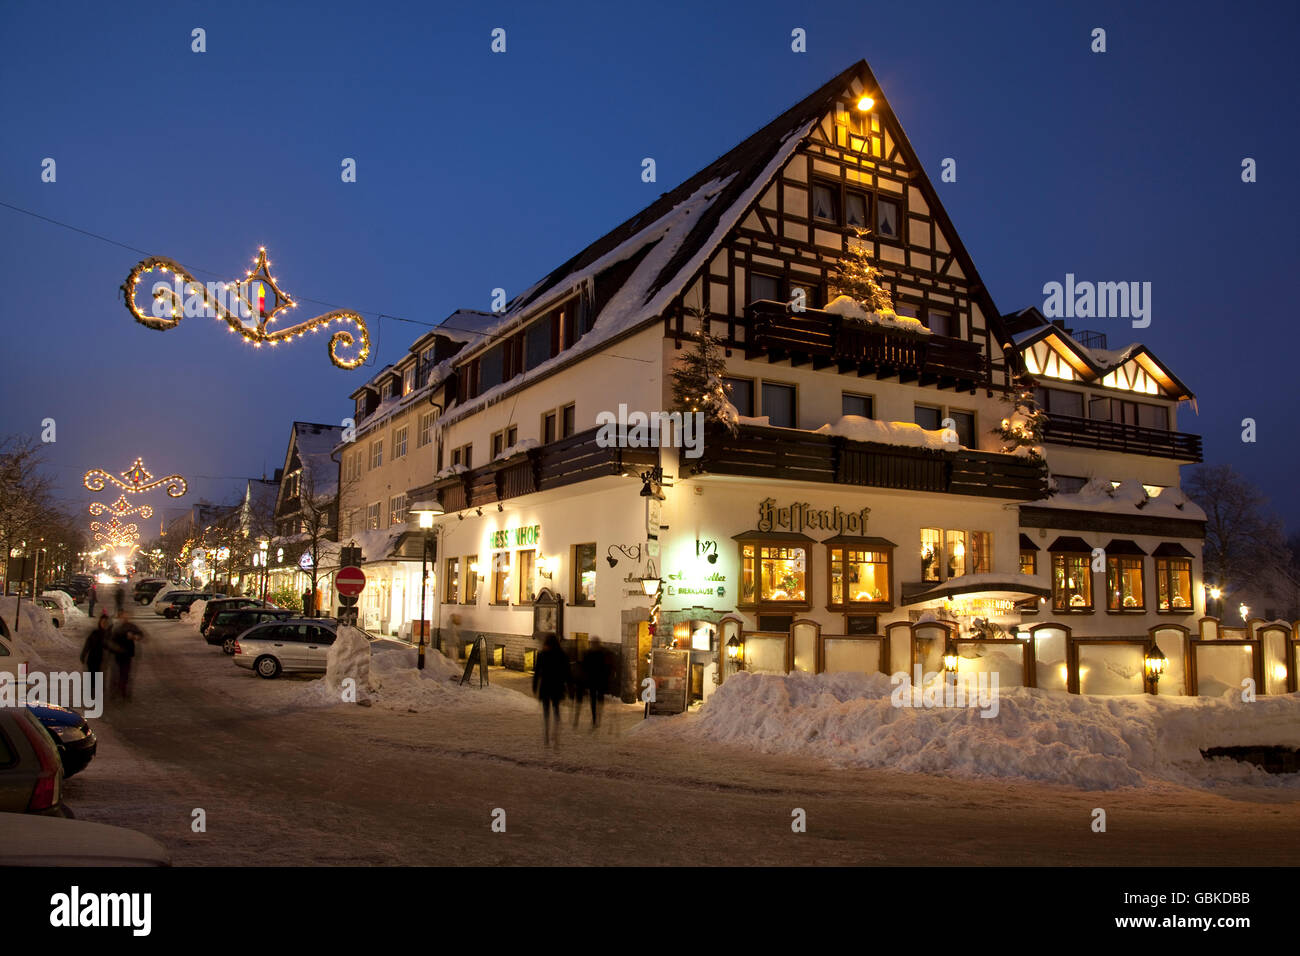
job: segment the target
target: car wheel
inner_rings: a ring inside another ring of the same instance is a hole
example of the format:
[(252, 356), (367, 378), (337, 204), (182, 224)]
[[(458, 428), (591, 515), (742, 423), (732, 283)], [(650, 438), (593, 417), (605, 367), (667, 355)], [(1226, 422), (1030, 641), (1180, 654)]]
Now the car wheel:
[(226, 655), (233, 656), (235, 652), (235, 637), (227, 637), (222, 644), (222, 650)]
[(61, 622), (56, 618), (52, 620), (52, 624), (56, 629), (61, 627)]
[(255, 663), (255, 669), (259, 676), (268, 679), (273, 679), (278, 677), (281, 672), (281, 666), (278, 660), (271, 656), (267, 655), (257, 659)]

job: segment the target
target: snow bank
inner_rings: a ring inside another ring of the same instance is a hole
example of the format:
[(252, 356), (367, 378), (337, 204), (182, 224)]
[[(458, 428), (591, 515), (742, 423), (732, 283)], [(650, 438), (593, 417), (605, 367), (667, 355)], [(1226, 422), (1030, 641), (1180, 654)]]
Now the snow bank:
[(1160, 780), (1200, 786), (1230, 781), (1300, 789), (1300, 776), (1271, 776), (1248, 764), (1227, 760), (1204, 761), (1200, 750), (1216, 746), (1269, 745), (1300, 747), (1300, 695), (1261, 697), (1249, 705), (1236, 696), (1223, 699), (1148, 696), (1098, 697), (1027, 688), (1004, 689), (997, 697), (997, 715), (985, 717), (977, 707), (934, 708), (893, 706), (891, 678), (881, 674), (759, 675), (742, 672), (728, 678), (696, 714), (653, 720), (636, 732), (695, 741), (745, 745), (764, 752), (820, 757), (840, 766), (890, 768), (905, 771), (1039, 780), (1093, 790), (1149, 785)]
[(201, 624), (206, 606), (208, 602), (202, 598), (191, 603), (188, 609), (180, 615), (180, 619), (184, 622), (191, 625), (197, 630)]
[(826, 424), (815, 430), (815, 434), (838, 436), (857, 441), (925, 448), (944, 451), (956, 451), (961, 447), (954, 432), (950, 436), (954, 440), (944, 442), (945, 429), (928, 431), (913, 423), (880, 421), (852, 415), (844, 415), (834, 425)]
[(891, 312), (873, 312), (866, 309), (862, 303), (846, 295), (839, 295), (825, 306), (824, 311), (867, 324), (879, 325), (924, 335), (932, 334), (928, 328), (916, 318), (901, 315)]
[(73, 636), (65, 636), (59, 629), (54, 627), (50, 614), (46, 609), (26, 598), (21, 601), (21, 614), (15, 633), (15, 609), (19, 599), (15, 597), (2, 597), (0, 601), (0, 616), (4, 621), (16, 654), (21, 659), (26, 659), (29, 664), (39, 664), (44, 660), (41, 651), (65, 652), (77, 648), (88, 623), (83, 619), (77, 623), (82, 625)]
[(536, 705), (530, 698), (516, 691), (491, 685), (479, 689), (477, 675), (463, 686), (459, 682), (464, 668), (436, 650), (427, 649), (425, 670), (417, 670), (417, 649), (389, 640), (370, 642), (361, 631), (342, 625), (330, 653), (326, 677), (302, 687), (303, 698), (312, 703), (337, 703), (341, 700), (343, 678), (350, 677), (355, 680), (357, 700), (383, 709), (414, 712), (454, 709), (481, 708), (531, 711)]

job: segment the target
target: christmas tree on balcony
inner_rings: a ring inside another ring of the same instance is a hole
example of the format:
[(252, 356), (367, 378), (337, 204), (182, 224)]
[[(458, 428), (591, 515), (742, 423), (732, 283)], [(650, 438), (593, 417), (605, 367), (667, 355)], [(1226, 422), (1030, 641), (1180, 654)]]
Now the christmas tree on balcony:
[[(684, 353), (671, 372), (673, 410), (685, 413), (703, 412), (706, 423), (721, 423), (732, 435), (737, 431), (739, 412), (729, 399), (730, 386), (725, 383), (726, 365), (718, 341), (708, 333), (702, 320), (701, 327), (693, 348)], [(702, 313), (693, 309), (690, 314), (702, 319)]]
[(855, 237), (846, 241), (846, 251), (837, 263), (835, 276), (830, 285), (837, 296), (826, 306), (826, 311), (842, 316), (845, 320), (865, 324), (889, 326), (926, 335), (930, 331), (917, 319), (896, 314), (889, 290), (881, 283), (881, 273), (872, 260), (870, 233), (858, 227), (855, 231)]
[(1048, 420), (1047, 414), (1039, 405), (1034, 393), (1034, 381), (1022, 371), (1015, 376), (1007, 393), (1000, 399), (1010, 407), (1010, 411), (992, 431), (1003, 440), (1002, 452), (1033, 458), (1043, 458), (1042, 444)]

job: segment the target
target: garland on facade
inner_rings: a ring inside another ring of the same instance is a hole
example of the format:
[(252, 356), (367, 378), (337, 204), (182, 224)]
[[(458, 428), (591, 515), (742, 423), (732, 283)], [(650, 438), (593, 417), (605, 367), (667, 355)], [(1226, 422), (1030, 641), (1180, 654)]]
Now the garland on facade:
[(739, 412), (729, 399), (730, 387), (725, 381), (726, 364), (717, 340), (701, 327), (693, 348), (683, 354), (671, 372), (673, 410), (685, 413), (704, 413), (706, 421), (720, 424), (732, 434), (736, 434)]
[[(361, 315), (352, 310), (333, 310), (287, 328), (267, 330), (284, 310), (296, 308), (298, 303), (281, 290), (270, 272), (265, 247), (260, 247), (253, 266), (242, 281), (203, 284), (175, 260), (163, 257), (149, 257), (136, 264), (122, 287), (127, 307), (139, 323), (156, 330), (164, 331), (176, 327), (182, 316), (205, 315), (225, 321), (229, 329), (259, 349), (264, 342), (272, 346), (336, 324), (346, 326), (333, 332), (328, 341), (329, 360), (338, 368), (349, 369), (359, 367), (368, 357), (370, 345), (368, 330)], [(174, 283), (158, 282), (154, 284), (152, 308), (145, 310), (136, 303), (136, 293), (141, 277), (154, 271), (175, 275)], [(344, 358), (339, 352), (356, 347), (356, 355)]]
[(1039, 458), (1044, 456), (1041, 448), (1048, 422), (1048, 415), (1039, 405), (1034, 393), (1035, 382), (1022, 371), (1013, 378), (1009, 391), (1000, 400), (1010, 407), (1010, 411), (992, 431), (1003, 441), (1002, 452), (1025, 454), (1030, 457)]

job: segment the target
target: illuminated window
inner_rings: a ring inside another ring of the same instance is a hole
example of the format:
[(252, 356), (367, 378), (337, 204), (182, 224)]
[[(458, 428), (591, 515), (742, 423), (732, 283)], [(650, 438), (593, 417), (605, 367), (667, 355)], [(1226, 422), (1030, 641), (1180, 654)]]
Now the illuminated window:
[(742, 578), (741, 587), (741, 605), (750, 606), (761, 604), (808, 604), (806, 587), (807, 557), (806, 547), (756, 541), (744, 543), (741, 547)]
[(1143, 558), (1137, 555), (1107, 556), (1107, 609), (1113, 611), (1138, 611), (1144, 609)]
[(465, 560), (466, 576), (463, 592), (463, 604), (476, 604), (479, 572), (477, 555), (468, 555)]
[(921, 556), (922, 580), (928, 582), (939, 582), (943, 551), (943, 530), (935, 528), (922, 528), (921, 533)]
[(574, 596), (573, 604), (582, 605), (594, 605), (595, 599), (597, 549), (594, 543), (575, 545), (573, 549), (572, 565), (574, 578), (572, 588)]
[(837, 546), (828, 547), (828, 557), (830, 589), (830, 606), (837, 607), (868, 605), (886, 608), (891, 607), (890, 574), (892, 549), (880, 549)]
[(1091, 587), (1090, 553), (1053, 553), (1053, 611), (1068, 613), (1091, 612), (1093, 605)]
[(1022, 549), (1019, 553), (1019, 573), (1026, 575), (1033, 575), (1037, 573), (1037, 549)]
[(1158, 593), (1158, 611), (1184, 611), (1188, 612), (1192, 611), (1191, 585), (1192, 563), (1190, 558), (1170, 557), (1157, 557), (1156, 566)]
[(520, 550), (517, 554), (517, 576), (516, 603), (523, 605), (533, 604), (536, 593), (536, 550)]
[(444, 603), (451, 604), (457, 603), (459, 590), (459, 558), (449, 558), (445, 560), (444, 595)]
[(493, 587), (492, 592), (492, 603), (498, 605), (504, 605), (509, 603), (509, 598), (511, 579), (511, 556), (509, 552), (499, 552), (493, 555), (492, 576)]

